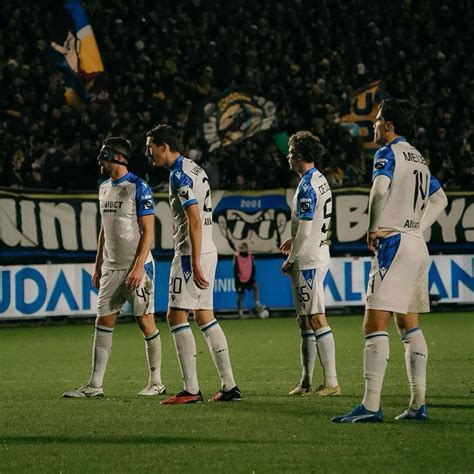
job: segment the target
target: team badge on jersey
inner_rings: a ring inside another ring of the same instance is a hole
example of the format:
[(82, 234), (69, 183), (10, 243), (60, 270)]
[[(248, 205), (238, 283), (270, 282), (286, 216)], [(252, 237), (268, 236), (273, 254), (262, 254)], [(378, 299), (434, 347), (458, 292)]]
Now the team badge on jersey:
[(178, 191), (179, 196), (184, 197), (186, 201), (187, 200), (189, 199), (189, 194), (190, 188), (188, 185), (184, 185), (186, 186), (181, 187)]
[(122, 198), (124, 198), (128, 196), (128, 192), (126, 188), (124, 186), (119, 193), (119, 197)]

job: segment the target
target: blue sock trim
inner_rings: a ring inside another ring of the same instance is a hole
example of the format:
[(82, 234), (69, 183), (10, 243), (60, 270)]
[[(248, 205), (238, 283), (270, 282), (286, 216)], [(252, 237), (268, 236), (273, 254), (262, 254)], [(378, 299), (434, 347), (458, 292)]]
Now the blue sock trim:
[(315, 335), (317, 341), (324, 337), (329, 335), (332, 334), (332, 330), (330, 330), (324, 333), (319, 335)]
[(217, 322), (219, 321), (216, 320), (212, 321), (206, 325), (200, 326), (201, 331), (204, 332), (205, 332), (212, 327), (213, 327), (219, 323)]
[(377, 332), (369, 334), (366, 337), (365, 335), (365, 340), (368, 340), (377, 337), (387, 337), (389, 336), (388, 332), (383, 332), (379, 331), (381, 332)]
[(146, 336), (144, 337), (145, 341), (150, 341), (156, 338), (156, 337), (160, 336), (160, 333), (158, 329), (155, 333), (149, 336)]
[(108, 333), (113, 333), (114, 329), (115, 328), (108, 328), (104, 326), (97, 326), (95, 327), (96, 331)]
[(409, 335), (415, 332), (420, 331), (421, 331), (421, 327), (417, 326), (417, 327), (411, 329), (406, 332), (401, 336), (401, 340), (403, 340)]
[(189, 330), (191, 329), (189, 324), (185, 324), (187, 325), (177, 326), (179, 327), (170, 328), (172, 334), (185, 330)]

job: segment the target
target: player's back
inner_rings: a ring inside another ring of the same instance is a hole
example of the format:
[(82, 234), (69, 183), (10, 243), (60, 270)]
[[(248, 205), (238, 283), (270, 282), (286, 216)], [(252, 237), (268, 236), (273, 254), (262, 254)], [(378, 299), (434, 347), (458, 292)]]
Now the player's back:
[[(130, 172), (116, 181), (108, 180), (101, 184), (99, 191), (100, 210), (105, 240), (103, 253), (104, 259), (104, 268), (119, 269), (128, 269), (132, 263), (135, 256), (140, 236), (138, 217), (146, 215), (154, 215), (154, 208), (152, 192), (148, 184)], [(147, 261), (151, 260), (151, 253), (150, 253)]]
[(329, 248), (327, 242), (327, 234), (330, 222), (332, 209), (332, 195), (331, 190), (327, 181), (323, 174), (315, 168), (311, 168), (302, 177), (295, 194), (293, 204), (291, 234), (293, 239), (295, 238), (298, 226), (300, 220), (311, 220), (311, 231), (295, 263), (300, 269), (321, 267), (330, 263)]
[(173, 219), (173, 236), (176, 255), (190, 255), (191, 251), (191, 247), (188, 229), (188, 223), (185, 210), (191, 205), (197, 205), (200, 215), (202, 230), (202, 238), (201, 253), (208, 253), (217, 251), (212, 238), (212, 203), (209, 182), (206, 172), (201, 167), (191, 160), (180, 156), (171, 167), (169, 196)]
[(379, 175), (384, 175), (392, 180), (388, 191), (379, 223), (379, 229), (391, 229), (416, 235), (421, 236), (420, 224), (421, 218), (426, 208), (428, 197), (440, 187), (438, 181), (432, 176), (424, 158), (418, 150), (407, 142), (403, 137), (399, 137), (390, 143), (379, 149), (375, 155), (374, 164), (373, 178)]

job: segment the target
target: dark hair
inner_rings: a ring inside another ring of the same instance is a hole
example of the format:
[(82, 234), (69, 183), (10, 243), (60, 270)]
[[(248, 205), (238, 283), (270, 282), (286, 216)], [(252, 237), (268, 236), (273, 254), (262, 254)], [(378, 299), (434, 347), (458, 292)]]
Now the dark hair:
[(110, 137), (104, 140), (103, 144), (108, 146), (122, 153), (128, 157), (130, 157), (131, 152), (132, 148), (130, 141), (123, 137)]
[(167, 144), (172, 152), (179, 152), (181, 146), (178, 137), (174, 128), (169, 125), (163, 125), (163, 124), (155, 127), (147, 132), (146, 136), (151, 137), (153, 142), (157, 145)]
[(308, 131), (300, 131), (290, 136), (289, 141), (289, 146), (293, 147), (298, 158), (309, 163), (320, 162), (325, 150), (318, 137), (315, 136)]
[(397, 135), (409, 136), (413, 132), (415, 121), (415, 108), (408, 100), (391, 98), (383, 100), (380, 106), (381, 115), (385, 121), (393, 122), (394, 130)]

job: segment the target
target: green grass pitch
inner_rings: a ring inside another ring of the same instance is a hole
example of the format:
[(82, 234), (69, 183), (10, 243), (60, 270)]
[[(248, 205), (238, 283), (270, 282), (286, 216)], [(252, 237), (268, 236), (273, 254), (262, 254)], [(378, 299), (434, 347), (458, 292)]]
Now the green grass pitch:
[[(409, 391), (405, 373), (403, 348), (392, 325), (391, 330), (391, 358), (385, 380), (382, 404), (386, 422), (376, 425), (337, 425), (330, 422), (331, 417), (346, 412), (360, 401), (363, 394), (361, 316), (334, 316), (329, 319), (336, 338), (338, 373), (344, 396), (321, 400), (315, 397), (293, 398), (286, 396), (299, 380), (299, 332), (292, 318), (222, 322), (230, 347), (236, 379), (244, 394), (244, 401), (226, 404), (205, 403), (188, 406), (159, 406), (160, 398), (139, 398), (136, 393), (145, 386), (147, 379), (144, 345), (137, 326), (132, 323), (119, 324), (114, 335), (114, 345), (105, 382), (106, 396), (102, 399), (61, 399), (62, 392), (76, 387), (88, 379), (92, 338), (92, 325), (0, 327), (0, 472), (213, 472), (452, 472), (474, 472), (474, 414), (473, 353), (474, 313), (446, 313), (424, 316), (423, 325), (429, 346), (428, 400), (430, 420), (427, 424), (395, 422), (393, 418), (407, 405)], [(164, 381), (170, 394), (181, 389), (181, 379), (171, 336), (165, 324), (159, 323), (162, 336)], [(195, 329), (198, 352), (198, 371), (203, 395), (209, 397), (218, 387), (218, 379), (203, 338)], [(316, 364), (315, 383), (321, 382), (321, 368)]]

